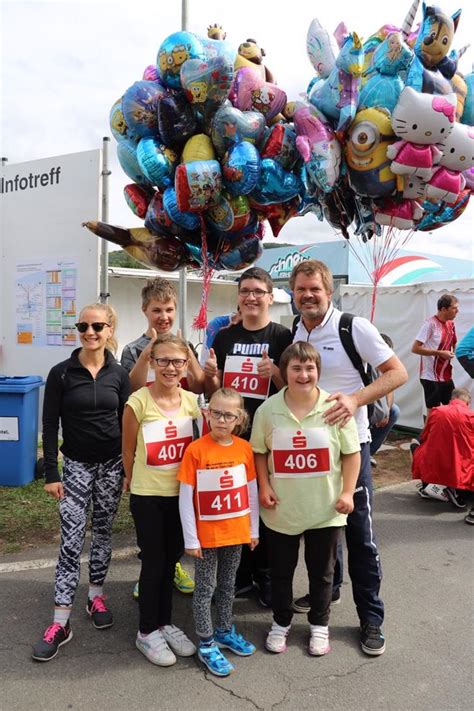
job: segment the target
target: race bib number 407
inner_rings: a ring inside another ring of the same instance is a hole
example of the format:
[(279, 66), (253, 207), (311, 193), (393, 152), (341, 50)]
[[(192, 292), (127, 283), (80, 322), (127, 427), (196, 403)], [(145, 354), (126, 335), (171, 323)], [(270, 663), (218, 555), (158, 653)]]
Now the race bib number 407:
[(193, 434), (192, 419), (189, 417), (184, 417), (171, 420), (166, 419), (153, 421), (144, 423), (142, 427), (146, 453), (146, 462), (147, 466), (163, 469), (169, 469), (176, 468), (181, 461), (185, 450), (193, 439)]
[(223, 386), (232, 388), (238, 391), (242, 396), (247, 398), (266, 399), (268, 395), (270, 386), (271, 377), (263, 377), (257, 373), (257, 365), (261, 358), (234, 356), (227, 356), (225, 362), (223, 377)]
[(200, 520), (216, 520), (240, 517), (250, 512), (247, 478), (245, 466), (242, 464), (221, 469), (203, 470), (197, 470), (197, 480), (196, 484), (199, 516)]
[(324, 428), (293, 429), (275, 428), (272, 436), (273, 446), (273, 460), (274, 476), (282, 478), (307, 478), (327, 476), (330, 472), (329, 434)]

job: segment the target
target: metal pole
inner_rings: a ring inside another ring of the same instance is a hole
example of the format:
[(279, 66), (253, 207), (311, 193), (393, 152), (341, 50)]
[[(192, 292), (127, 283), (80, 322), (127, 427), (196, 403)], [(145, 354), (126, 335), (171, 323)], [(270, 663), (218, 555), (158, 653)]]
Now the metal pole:
[[(111, 172), (108, 168), (108, 150), (110, 141), (110, 137), (103, 137), (102, 156), (102, 170), (101, 174), (102, 180), (102, 192), (101, 215), (101, 221), (107, 223), (109, 218), (109, 177)], [(108, 267), (108, 241), (102, 238), (101, 243), (100, 270), (100, 294), (99, 299), (100, 303), (106, 303), (110, 295), (109, 290)]]
[[(179, 274), (179, 325), (182, 337), (187, 340), (187, 321), (186, 317), (187, 311), (187, 280), (186, 267), (182, 267)], [(181, 7), (181, 27), (182, 31), (186, 31), (188, 23), (188, 5), (187, 0), (182, 0)]]

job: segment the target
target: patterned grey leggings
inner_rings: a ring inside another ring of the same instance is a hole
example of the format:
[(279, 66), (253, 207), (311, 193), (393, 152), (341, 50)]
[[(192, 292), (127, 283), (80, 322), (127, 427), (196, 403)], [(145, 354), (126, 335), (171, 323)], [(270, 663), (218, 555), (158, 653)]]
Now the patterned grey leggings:
[(195, 559), (195, 589), (192, 601), (196, 632), (199, 637), (211, 637), (213, 633), (213, 628), (211, 612), (211, 601), (215, 589), (216, 615), (216, 628), (223, 630), (230, 630), (232, 625), (232, 613), (236, 573), (239, 565), (242, 548), (241, 544), (216, 548), (202, 548), (203, 559)]
[(63, 476), (64, 497), (59, 503), (61, 534), (60, 552), (56, 570), (55, 593), (55, 606), (72, 606), (79, 579), (80, 571), (80, 557), (83, 549), (89, 508), (92, 501), (92, 531), (89, 564), (89, 580), (92, 585), (101, 586), (105, 580), (111, 557), (112, 524), (121, 498), (123, 474), (122, 460), (120, 455), (103, 463), (94, 464), (78, 462), (64, 457)]

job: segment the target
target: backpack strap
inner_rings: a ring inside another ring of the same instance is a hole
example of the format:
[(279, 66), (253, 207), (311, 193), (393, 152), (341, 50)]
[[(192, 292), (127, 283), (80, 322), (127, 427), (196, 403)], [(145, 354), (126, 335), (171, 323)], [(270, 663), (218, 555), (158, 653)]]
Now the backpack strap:
[(350, 313), (342, 313), (341, 316), (339, 326), (339, 336), (345, 351), (354, 367), (358, 372), (365, 386), (369, 385), (371, 381), (369, 374), (365, 371), (362, 360), (355, 346), (352, 335), (352, 326), (354, 315)]
[(301, 319), (299, 315), (295, 317), (292, 324), (291, 333), (294, 340), (295, 335)]

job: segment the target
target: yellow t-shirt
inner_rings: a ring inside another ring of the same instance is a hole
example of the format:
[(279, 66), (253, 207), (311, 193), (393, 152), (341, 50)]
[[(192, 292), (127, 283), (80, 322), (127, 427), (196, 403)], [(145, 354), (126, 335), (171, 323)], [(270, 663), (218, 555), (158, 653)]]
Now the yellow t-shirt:
[(170, 417), (161, 411), (152, 396), (148, 387), (143, 387), (131, 395), (127, 403), (132, 409), (140, 425), (138, 433), (130, 490), (132, 494), (148, 496), (179, 496), (179, 483), (176, 477), (184, 452), (193, 439), (193, 420), (201, 416), (196, 395), (180, 388), (181, 403), (178, 411)]

